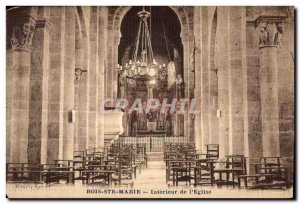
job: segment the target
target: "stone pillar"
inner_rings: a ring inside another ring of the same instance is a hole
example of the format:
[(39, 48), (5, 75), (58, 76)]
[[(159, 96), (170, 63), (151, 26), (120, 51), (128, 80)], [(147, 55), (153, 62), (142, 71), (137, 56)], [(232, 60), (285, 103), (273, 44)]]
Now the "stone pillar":
[[(245, 138), (245, 156), (249, 157), (249, 163), (255, 163), (259, 162), (259, 158), (263, 156), (262, 149), (262, 135), (261, 112), (261, 100), (260, 93), (259, 70), (260, 68), (259, 51), (257, 47), (255, 26), (253, 22), (247, 22), (246, 33), (246, 47), (247, 53), (246, 57), (247, 73), (247, 84), (246, 82), (247, 90), (247, 111), (245, 115), (247, 116), (248, 128), (247, 135)], [(254, 166), (252, 165), (249, 166), (249, 173), (254, 172)]]
[(243, 77), (245, 73), (244, 64), (245, 59), (244, 56), (245, 50), (244, 41), (245, 29), (241, 26), (246, 23), (245, 18), (246, 13), (244, 7), (230, 7), (230, 46), (230, 65), (228, 71), (229, 79), (228, 77), (229, 87), (229, 154), (244, 154), (244, 96), (244, 83), (246, 83)]
[(201, 14), (201, 7), (196, 6), (198, 7), (194, 7), (194, 33), (195, 41), (194, 54), (194, 58), (195, 86), (194, 92), (195, 104), (195, 117), (194, 121), (195, 141), (195, 146), (197, 150), (201, 149), (202, 145), (201, 121), (201, 106), (200, 108), (201, 100), (201, 53), (200, 49), (201, 45), (201, 30), (200, 26)]
[[(88, 93), (87, 87), (87, 83), (88, 73), (82, 73), (81, 78), (79, 84), (79, 105), (78, 109), (77, 120), (79, 121), (78, 128), (78, 150), (82, 151), (87, 149), (88, 125), (88, 110), (87, 112), (88, 107), (88, 103), (87, 99), (88, 97), (87, 93)], [(87, 67), (85, 66), (84, 66), (84, 62), (82, 67)], [(88, 59), (86, 55), (85, 54), (86, 58), (84, 59)]]
[[(87, 70), (80, 68), (83, 64), (78, 62), (75, 62), (76, 66), (75, 70), (74, 93), (75, 94), (74, 99), (75, 114), (76, 114), (75, 118), (74, 133), (74, 151), (81, 151), (86, 150), (87, 124), (87, 91), (87, 73), (86, 75)], [(76, 52), (76, 50), (75, 50), (76, 60), (78, 59), (76, 55), (80, 53), (81, 57), (77, 56), (80, 58), (82, 57), (82, 50)]]
[(229, 29), (229, 16), (230, 14), (229, 7), (218, 7), (218, 11), (217, 15), (218, 19), (217, 30), (217, 34), (216, 38), (218, 42), (216, 49), (216, 61), (218, 69), (218, 100), (219, 116), (218, 114), (219, 120), (219, 137), (220, 157), (223, 157), (229, 153), (229, 129), (228, 104), (229, 100), (228, 91), (228, 73), (230, 48), (229, 45), (229, 38), (230, 34)]
[(90, 37), (89, 38), (89, 59), (88, 80), (88, 136), (87, 147), (90, 148), (95, 148), (96, 146), (97, 141), (96, 136), (98, 135), (97, 131), (98, 127), (97, 125), (98, 121), (97, 114), (97, 107), (101, 103), (99, 103), (97, 87), (98, 79), (98, 43), (98, 7), (91, 7), (90, 10), (90, 24), (89, 29), (90, 27), (89, 33)]
[(201, 15), (200, 28), (202, 33), (201, 44), (201, 118), (202, 144), (202, 150), (204, 150), (204, 146), (209, 143), (209, 119), (208, 115), (210, 113), (208, 112), (209, 108), (209, 85), (208, 81), (209, 75), (209, 44), (210, 40), (209, 33), (208, 11), (208, 7), (202, 7), (201, 10)]
[[(80, 86), (78, 82), (76, 83), (75, 81), (74, 88), (74, 107), (76, 116), (74, 117), (76, 117), (74, 125), (74, 144), (73, 148), (75, 152), (76, 151), (78, 150), (79, 140), (79, 133), (78, 131), (79, 121), (77, 117), (78, 117), (79, 107), (79, 88)], [(75, 77), (76, 79), (76, 76)]]
[(110, 85), (112, 88), (112, 95), (110, 95), (114, 98), (117, 98), (118, 82), (118, 70), (114, 68), (117, 66), (118, 62), (118, 49), (120, 41), (121, 35), (121, 33), (119, 32), (115, 34), (113, 41), (113, 50), (112, 57), (113, 55), (112, 68), (112, 76)]
[(64, 88), (63, 123), (64, 124), (63, 129), (63, 159), (73, 159), (74, 132), (74, 118), (75, 120), (74, 111), (75, 107), (74, 106), (74, 84), (75, 76), (74, 72), (75, 68), (75, 11), (76, 7), (65, 7), (65, 32), (64, 39), (65, 43), (64, 50)]
[(294, 7), (288, 7), (287, 18), (284, 24), (284, 31), (285, 33), (282, 37), (280, 44), (283, 46), (279, 46), (277, 54), (278, 79), (279, 85), (278, 84), (279, 100), (279, 126), (280, 148), (280, 156), (285, 158), (283, 162), (286, 166), (290, 167), (289, 178), (293, 178), (294, 155), (295, 153), (294, 149), (295, 137), (296, 136), (295, 131), (295, 79), (296, 81), (295, 73), (296, 73), (294, 56), (295, 52), (294, 44), (295, 28)]
[(82, 36), (78, 21), (75, 24), (75, 68), (74, 72), (75, 76), (74, 85), (74, 108), (76, 112), (76, 118), (74, 128), (74, 151), (76, 151), (78, 150), (79, 140), (79, 119), (77, 118), (79, 114), (79, 97), (80, 83), (82, 75)]
[(63, 121), (64, 87), (64, 50), (65, 42), (64, 38), (65, 30), (65, 7), (50, 7), (50, 20), (53, 24), (53, 28), (50, 37), (50, 52), (49, 56), (50, 60), (49, 71), (48, 103), (48, 130), (47, 159), (47, 163), (53, 163), (55, 159), (62, 159), (63, 131)]
[[(97, 113), (98, 122), (97, 131), (97, 137), (96, 139), (97, 143), (96, 147), (99, 148), (103, 148), (104, 146), (104, 113), (100, 111), (100, 105), (103, 100), (104, 100), (105, 95), (104, 82), (105, 84), (104, 76), (106, 65), (106, 60), (105, 62), (107, 50), (107, 38), (108, 12), (108, 8), (106, 7), (99, 7), (99, 18), (98, 39), (98, 44), (99, 42), (98, 51), (98, 64), (97, 91), (98, 95), (97, 102), (97, 109), (96, 107)], [(116, 85), (119, 84), (115, 80)], [(110, 69), (114, 69), (112, 68), (110, 67)]]
[(280, 39), (283, 33), (283, 22), (284, 18), (280, 17), (258, 17), (255, 23), (257, 27), (259, 38), (260, 60), (260, 79), (261, 93), (262, 125), (262, 130), (263, 156), (280, 156), (279, 123), (278, 91), (278, 78), (277, 55), (277, 47), (280, 41)]
[[(190, 93), (190, 84), (189, 76), (190, 72), (189, 61), (189, 54), (190, 56), (189, 47), (189, 34), (187, 30), (183, 31), (181, 38), (182, 38), (183, 49), (184, 55), (184, 81), (185, 88), (184, 86), (184, 94), (183, 98), (189, 99)], [(189, 130), (191, 129), (189, 128), (190, 122), (190, 116), (188, 112), (185, 112), (184, 115), (180, 114), (176, 114), (175, 117), (175, 124), (176, 130), (175, 132), (176, 136), (183, 136), (185, 137), (185, 141), (188, 141), (190, 133)], [(177, 99), (180, 100), (180, 98)]]
[(219, 133), (218, 131), (219, 127), (219, 123), (217, 115), (218, 103), (218, 68), (215, 64), (215, 54), (216, 34), (217, 18), (216, 14), (215, 14), (212, 21), (210, 37), (210, 52), (209, 59), (210, 57), (209, 66), (209, 117), (209, 136), (210, 134), (209, 143), (212, 144), (219, 144)]
[(87, 113), (88, 105), (88, 90), (87, 86), (88, 78), (88, 69), (87, 71), (88, 63), (88, 45), (87, 38), (83, 36), (80, 41), (80, 56), (81, 60), (80, 67), (80, 77), (78, 83), (77, 81), (78, 89), (78, 111), (76, 116), (78, 129), (78, 143), (77, 147), (79, 151), (82, 151), (87, 149), (87, 145), (88, 123), (88, 111)]
[(38, 19), (36, 23), (35, 35), (33, 39), (33, 48), (31, 54), (30, 86), (29, 113), (28, 145), (28, 162), (32, 164), (41, 163), (47, 163), (47, 144), (48, 136), (47, 138), (48, 130), (48, 89), (49, 67), (49, 35), (52, 29), (52, 25), (47, 18), (49, 17), (50, 9), (46, 7), (39, 7), (39, 14)]
[(113, 67), (114, 69), (116, 65), (113, 64), (113, 50), (114, 42), (112, 42), (116, 39), (114, 37), (115, 35), (113, 30), (113, 26), (108, 26), (107, 45), (107, 68), (105, 71), (105, 98), (112, 98), (113, 96), (113, 88), (111, 87), (112, 85), (112, 77)]
[(32, 40), (34, 33), (36, 22), (34, 18), (33, 18), (28, 12), (26, 16), (19, 15), (16, 19), (11, 39), (12, 49), (12, 73), (11, 86), (11, 122), (10, 155), (10, 162), (28, 162), (28, 155), (27, 151), (28, 145), (28, 141), (29, 117), (29, 97), (30, 67), (30, 53), (32, 45)]
[[(81, 22), (81, 28), (79, 29), (81, 32), (79, 44), (80, 48), (80, 52), (77, 53), (79, 54), (81, 59), (79, 67), (81, 70), (80, 81), (79, 79), (78, 86), (79, 90), (78, 91), (78, 110), (76, 118), (78, 122), (78, 150), (82, 151), (87, 149), (88, 129), (88, 86), (89, 52), (89, 48), (88, 35), (87, 28), (88, 30), (88, 26), (85, 22)], [(88, 13), (89, 11), (90, 7), (87, 11)]]

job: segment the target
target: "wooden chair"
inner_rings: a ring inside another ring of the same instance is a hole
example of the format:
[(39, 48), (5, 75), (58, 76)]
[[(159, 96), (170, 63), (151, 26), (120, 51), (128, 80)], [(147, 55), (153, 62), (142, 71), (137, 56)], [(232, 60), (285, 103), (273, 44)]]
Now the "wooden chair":
[(194, 179), (192, 169), (195, 161), (192, 161), (184, 160), (182, 161), (171, 161), (170, 164), (170, 168), (172, 171), (172, 177), (173, 185), (178, 186), (179, 181), (180, 182), (183, 182), (191, 184), (191, 180)]
[(241, 189), (242, 185), (241, 179), (242, 180), (244, 181), (244, 187), (246, 188), (263, 189), (282, 188), (286, 188), (290, 187), (290, 183), (288, 179), (287, 168), (283, 166), (281, 157), (261, 157), (259, 163), (251, 163), (253, 164), (250, 164), (255, 166), (255, 174), (251, 175), (245, 175), (239, 176), (239, 186)]
[(43, 165), (38, 164), (18, 163), (7, 163), (6, 166), (6, 180), (9, 182), (42, 182), (43, 166)]
[(57, 183), (58, 183), (62, 180), (64, 180), (67, 182), (65, 183), (73, 184), (75, 175), (73, 164), (73, 160), (54, 160), (54, 164), (43, 164), (44, 168), (44, 171), (43, 176), (45, 179), (46, 184)]

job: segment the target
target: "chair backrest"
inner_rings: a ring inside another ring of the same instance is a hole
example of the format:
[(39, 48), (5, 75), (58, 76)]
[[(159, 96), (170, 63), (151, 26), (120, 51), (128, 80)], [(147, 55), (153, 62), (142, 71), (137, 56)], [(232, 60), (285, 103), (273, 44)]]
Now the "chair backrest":
[(219, 145), (217, 144), (208, 144), (206, 145), (207, 157), (208, 159), (212, 159), (216, 160), (219, 159)]
[(279, 167), (283, 164), (282, 158), (280, 157), (263, 157), (261, 158), (261, 162), (264, 166), (268, 166)]
[(243, 174), (247, 174), (247, 164), (246, 159), (244, 155), (228, 155), (226, 156), (227, 160), (227, 168), (239, 168), (243, 170), (242, 173)]

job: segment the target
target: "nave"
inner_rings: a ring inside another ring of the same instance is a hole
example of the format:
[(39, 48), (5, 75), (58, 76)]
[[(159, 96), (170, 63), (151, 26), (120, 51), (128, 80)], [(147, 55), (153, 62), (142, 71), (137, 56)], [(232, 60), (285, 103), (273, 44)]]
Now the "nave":
[[(98, 189), (122, 188), (127, 189), (152, 186), (163, 189), (198, 188), (235, 190), (262, 189), (275, 194), (276, 190), (292, 192), (294, 183), (295, 114), (294, 17), (294, 7), (235, 7), (161, 6), (112, 6), (24, 7), (7, 7), (6, 90), (6, 158), (7, 186), (13, 187), (7, 190), (8, 196), (13, 197), (21, 190), (15, 185), (48, 186), (50, 190), (57, 187), (73, 190), (72, 186), (82, 190), (94, 186)], [(55, 197), (78, 196), (74, 192), (62, 195), (53, 193)], [(27, 190), (33, 197), (46, 195)], [(224, 192), (218, 197), (224, 197)], [(292, 196), (287, 194), (282, 197)]]

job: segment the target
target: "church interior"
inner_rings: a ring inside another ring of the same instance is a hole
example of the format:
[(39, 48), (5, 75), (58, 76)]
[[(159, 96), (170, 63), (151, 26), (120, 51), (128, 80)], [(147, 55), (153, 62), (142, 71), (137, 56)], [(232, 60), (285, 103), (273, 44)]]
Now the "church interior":
[[(294, 165), (295, 106), (294, 7), (258, 7), (136, 6), (26, 6), (26, 7), (6, 7), (6, 177), (7, 183), (40, 183), (50, 185), (67, 185), (129, 186), (149, 185), (170, 186), (201, 186), (243, 189), (289, 189), (293, 187)], [(172, 105), (187, 100), (194, 111), (172, 111)], [(149, 99), (161, 105), (157, 107), (148, 103)], [(158, 108), (165, 105), (169, 107), (165, 112)]]

